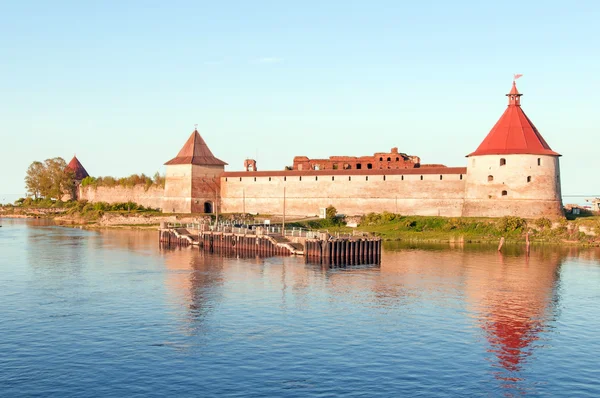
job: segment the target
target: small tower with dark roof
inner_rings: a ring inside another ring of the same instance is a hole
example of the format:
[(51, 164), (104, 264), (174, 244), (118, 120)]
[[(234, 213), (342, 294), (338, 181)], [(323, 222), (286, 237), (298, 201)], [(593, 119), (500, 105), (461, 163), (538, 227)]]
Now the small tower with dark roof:
[(79, 198), (80, 196), (79, 188), (82, 180), (89, 176), (89, 175), (84, 167), (75, 155), (68, 164), (66, 168), (73, 172), (74, 182), (69, 194), (70, 195), (70, 199), (75, 200)]
[(68, 163), (67, 167), (73, 171), (75, 179), (75, 181), (79, 183), (80, 182), (85, 178), (89, 176), (89, 175), (84, 167), (75, 155), (69, 163)]
[(166, 167), (165, 193), (163, 203), (163, 212), (184, 213), (213, 213), (220, 200), (220, 176), (224, 171), (224, 166), (228, 164), (214, 156), (196, 128), (177, 155), (177, 156), (165, 163)]
[(563, 215), (562, 206), (559, 161), (560, 154), (553, 151), (534, 125), (521, 108), (521, 95), (514, 82), (508, 95), (508, 106), (500, 118), (476, 150), (468, 155), (468, 164), (465, 188), (464, 216), (482, 216), (497, 217), (513, 215), (528, 218), (548, 217), (555, 218)]

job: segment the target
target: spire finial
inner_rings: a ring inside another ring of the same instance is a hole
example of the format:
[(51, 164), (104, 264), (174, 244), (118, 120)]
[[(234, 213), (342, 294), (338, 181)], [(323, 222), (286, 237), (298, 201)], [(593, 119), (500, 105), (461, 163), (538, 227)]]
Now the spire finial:
[(520, 96), (523, 95), (519, 93), (516, 86), (516, 80), (523, 76), (523, 74), (513, 74), (513, 82), (512, 87), (509, 93), (505, 95), (509, 98), (509, 106), (512, 105), (520, 106)]
[(197, 130), (198, 124), (194, 124), (194, 128), (196, 132)]

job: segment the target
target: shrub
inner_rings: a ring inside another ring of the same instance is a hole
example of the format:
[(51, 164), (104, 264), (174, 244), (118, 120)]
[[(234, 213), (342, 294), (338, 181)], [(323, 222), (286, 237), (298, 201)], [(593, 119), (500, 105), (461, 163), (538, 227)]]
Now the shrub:
[(527, 224), (526, 220), (522, 218), (514, 216), (506, 216), (497, 221), (497, 227), (500, 232), (519, 232), (528, 225)]
[(552, 224), (551, 220), (547, 219), (549, 218), (542, 217), (535, 220), (535, 225), (540, 229), (546, 229), (551, 228)]

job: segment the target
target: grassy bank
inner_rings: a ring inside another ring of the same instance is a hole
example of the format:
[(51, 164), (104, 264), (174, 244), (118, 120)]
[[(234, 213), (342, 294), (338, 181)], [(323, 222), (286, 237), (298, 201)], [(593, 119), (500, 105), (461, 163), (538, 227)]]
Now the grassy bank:
[[(491, 218), (456, 218), (417, 216), (406, 216), (385, 212), (376, 214), (372, 213), (353, 220), (359, 222), (356, 228), (347, 227), (344, 221), (333, 216), (327, 219), (317, 219), (286, 223), (288, 227), (299, 227), (317, 230), (327, 230), (331, 233), (359, 231), (371, 233), (390, 241), (435, 242), (497, 243), (503, 236), (507, 242), (524, 243), (527, 233), (533, 243), (549, 243), (600, 246), (600, 216), (580, 217), (572, 220), (562, 219), (552, 221), (546, 218), (526, 219), (515, 217)], [(212, 216), (197, 214), (165, 214), (156, 209), (149, 209), (131, 202), (111, 204), (101, 202), (91, 203), (84, 201), (67, 202), (27, 199), (14, 206), (5, 206), (0, 209), (0, 216), (18, 216), (42, 218), (52, 218), (60, 222), (91, 226), (128, 228), (155, 227), (159, 222), (173, 217), (190, 222), (203, 218), (208, 220)], [(239, 219), (240, 215), (220, 215), (221, 219)], [(277, 217), (262, 215), (257, 220), (265, 217), (274, 221)]]
[(497, 219), (487, 218), (455, 218), (416, 216), (405, 216), (389, 213), (373, 214), (362, 216), (358, 228), (350, 228), (334, 220), (319, 220), (295, 223), (296, 226), (315, 229), (326, 229), (331, 232), (350, 232), (354, 230), (376, 234), (386, 240), (400, 241), (447, 242), (455, 241), (476, 243), (493, 242), (498, 242), (503, 236), (507, 242), (524, 242), (528, 232), (531, 242), (558, 243), (567, 243), (587, 245), (600, 245), (600, 217), (587, 217), (569, 221), (565, 219), (554, 221), (544, 218), (529, 220), (517, 217), (505, 217)]

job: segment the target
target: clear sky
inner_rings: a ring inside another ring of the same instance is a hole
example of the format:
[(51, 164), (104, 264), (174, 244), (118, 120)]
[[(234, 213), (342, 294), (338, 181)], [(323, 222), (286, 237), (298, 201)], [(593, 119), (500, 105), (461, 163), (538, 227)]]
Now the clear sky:
[(229, 163), (228, 170), (241, 170), (245, 156), (256, 158), (259, 170), (282, 169), (296, 156), (367, 155), (397, 146), (401, 152), (420, 156), (423, 163), (441, 163), (451, 166), (466, 166), (465, 156), (476, 148), (503, 112), (513, 73), (525, 74), (518, 82), (523, 108), (555, 151), (561, 153), (563, 194), (600, 195), (599, 127), (600, 123), (600, 2), (596, 1), (224, 1), (0, 1), (0, 201), (24, 194), (24, 174), (31, 161), (61, 156), (68, 162), (74, 153), (93, 176), (164, 173), (164, 162), (175, 156), (196, 125), (215, 156)]

